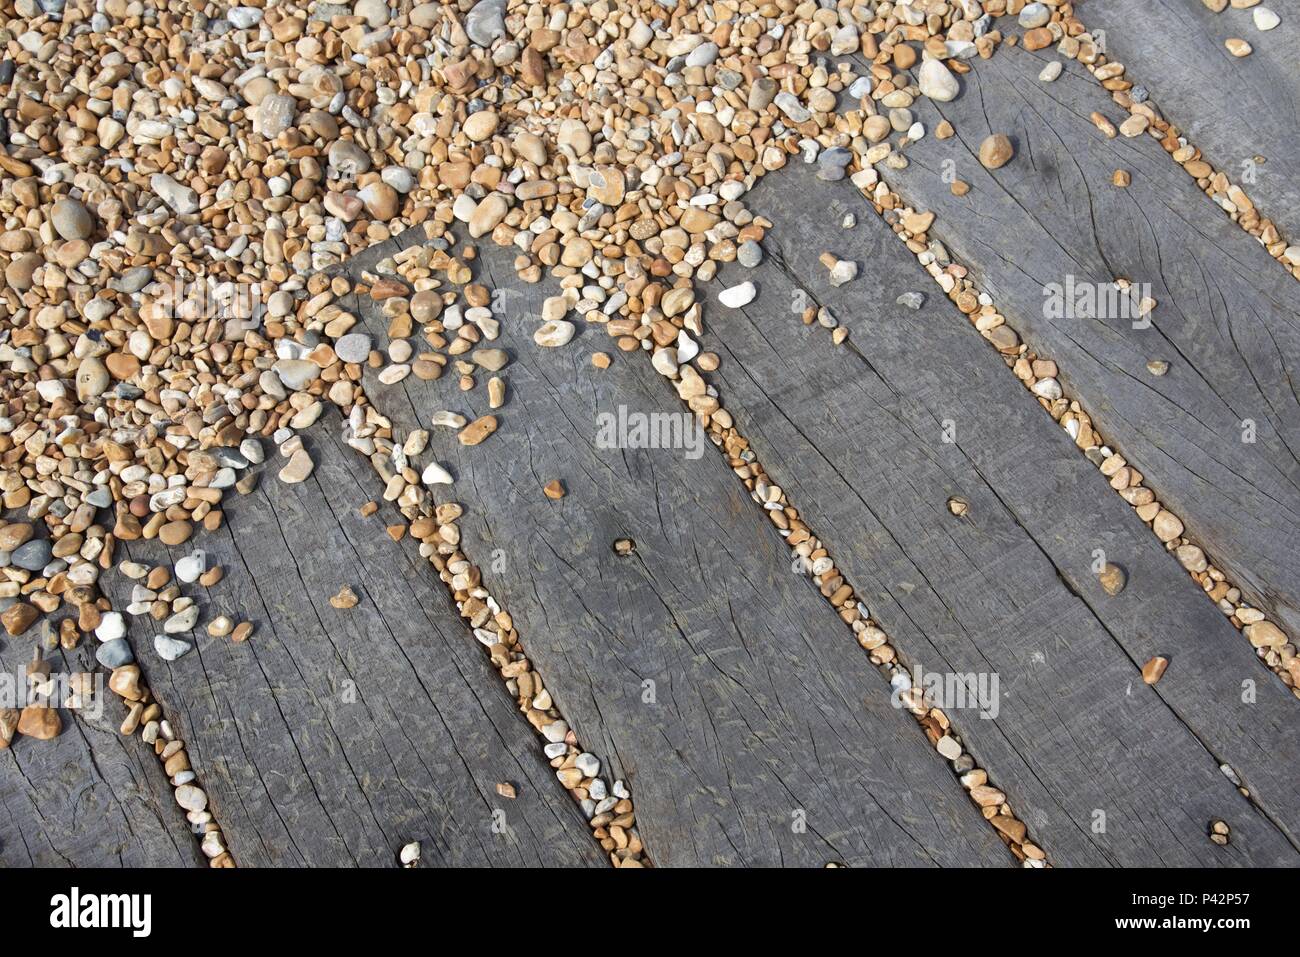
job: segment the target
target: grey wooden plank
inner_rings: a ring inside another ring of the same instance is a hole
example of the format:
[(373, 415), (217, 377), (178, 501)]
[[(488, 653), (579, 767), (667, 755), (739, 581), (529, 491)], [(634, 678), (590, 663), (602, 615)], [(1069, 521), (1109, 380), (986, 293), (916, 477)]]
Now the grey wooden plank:
[[(1055, 83), (1035, 79), (1043, 59), (1018, 48), (1006, 48), (965, 77), (963, 94), (950, 104), (918, 103), (919, 114), (932, 130), (941, 115), (953, 123), (957, 136), (941, 143), (928, 136), (908, 149), (908, 169), (885, 174), (906, 201), (938, 215), (932, 232), (971, 273), (1033, 350), (1059, 361), (1063, 385), (1084, 403), (1104, 437), (1147, 476), (1149, 484), (1244, 594), (1292, 634), (1300, 633), (1300, 570), (1292, 545), (1300, 526), (1300, 402), (1293, 384), (1300, 373), (1300, 326), (1294, 282), (1253, 239), (1219, 213), (1149, 137), (1105, 139), (1088, 118), (1095, 109), (1119, 119), (1105, 92), (1073, 62)], [(1108, 283), (1121, 276), (1147, 285), (1158, 304), (1149, 328), (1134, 328), (1130, 318), (1058, 318), (1044, 307), (1049, 284), (1064, 284), (1069, 276), (1079, 283)], [(1016, 159), (991, 173), (975, 159), (979, 144), (990, 131), (1007, 132), (1017, 143)], [(944, 172), (951, 159), (957, 176), (973, 184), (967, 197), (952, 196)], [(1154, 378), (1144, 368), (1152, 357), (1171, 361), (1170, 374)], [(1132, 186), (1122, 190), (1109, 184), (1118, 167), (1132, 171)], [(1254, 424), (1254, 442), (1244, 441), (1246, 421)]]
[[(9, 748), (0, 752), (0, 867), (162, 867), (195, 866), (204, 862), (154, 754), (137, 738), (123, 738), (115, 730), (125, 715), (117, 698), (105, 689), (101, 695), (102, 706), (75, 713), (62, 709), (63, 731), (55, 739), (40, 741), (17, 737)], [(32, 647), (30, 640), (6, 637), (0, 641), (0, 669), (21, 681)], [(54, 673), (94, 670), (96, 666), (86, 645), (72, 652), (47, 655)]]
[[(141, 654), (152, 687), (177, 724), (239, 865), (392, 866), (403, 844), (420, 839), (426, 866), (601, 866), (605, 861), (577, 807), (564, 793), (539, 755), (532, 735), (412, 543), (394, 543), (385, 533), (381, 514), (365, 520), (357, 508), (383, 491), (378, 482), (352, 472), (353, 452), (338, 443), (339, 417), (331, 412), (305, 438), (318, 465), (308, 482), (289, 487), (273, 476), (280, 463), (271, 461), (257, 491), (228, 503), (225, 527), (196, 541), (227, 574), (212, 590), (195, 589), (206, 622), (219, 613), (255, 622), (258, 630), (244, 645), (198, 631), (196, 649), (170, 665), (148, 649)], [(166, 550), (158, 543), (131, 543), (128, 554), (142, 562), (176, 561), (189, 547)], [(351, 610), (333, 609), (326, 600), (346, 583), (362, 600)], [(520, 797), (512, 802), (496, 795), (497, 782), (514, 782)], [(137, 647), (148, 645), (148, 629), (137, 624)]]
[[(1263, 215), (1273, 221), (1292, 244), (1300, 240), (1300, 156), (1294, 148), (1300, 120), (1300, 10), (1273, 5), (1282, 17), (1279, 26), (1265, 33), (1254, 27), (1251, 10), (1230, 8), (1216, 15), (1201, 3), (1178, 0), (1088, 0), (1076, 10), (1089, 30), (1105, 30), (1108, 55), (1126, 65), (1126, 77), (1148, 90), (1163, 117), (1175, 124), (1191, 143), (1199, 147), (1208, 162), (1244, 188)], [(1232, 36), (1248, 40), (1254, 52), (1246, 58), (1233, 57), (1223, 43)]]
[[(971, 753), (991, 772), (1051, 859), (1064, 865), (1295, 865), (1300, 834), (1300, 794), (1293, 772), (1300, 750), (1300, 713), (1286, 691), (1253, 658), (1249, 648), (955, 308), (946, 301), (911, 255), (847, 182), (821, 184), (801, 165), (751, 192), (749, 206), (777, 223), (765, 241), (769, 259), (757, 271), (725, 266), (720, 285), (753, 278), (762, 292), (754, 303), (738, 311), (719, 306), (713, 284), (704, 345), (724, 357), (714, 381), (742, 431), (902, 652), (931, 672), (997, 673), (1003, 695), (996, 720), (982, 720), (973, 709), (953, 713)], [(844, 346), (833, 346), (827, 329), (803, 326), (789, 308), (803, 299), (827, 306), (852, 332)], [(1128, 569), (1131, 584), (1118, 598), (1105, 596), (1090, 569), (1096, 548)], [(859, 280), (831, 289), (817, 256), (828, 249), (863, 266)], [(1228, 760), (1255, 790), (1262, 814), (1240, 797), (1218, 768)], [(1155, 689), (1142, 684), (1139, 666), (1156, 653), (1174, 662)], [(1219, 849), (1206, 840), (1206, 827), (1216, 817), (1232, 822), (1232, 847)], [(856, 230), (838, 229), (839, 216), (808, 217), (809, 204), (860, 213)], [(927, 296), (919, 312), (894, 303), (909, 290)], [(968, 515), (958, 520), (946, 506), (953, 495), (970, 502)], [(1241, 682), (1257, 686), (1257, 702), (1242, 703)], [(1095, 811), (1106, 813), (1105, 833), (1092, 831)]]
[[(466, 552), (482, 566), (488, 587), (512, 614), (522, 642), (580, 741), (630, 784), (646, 849), (656, 865), (822, 865), (835, 859), (852, 864), (1009, 866), (1013, 861), (907, 714), (890, 707), (887, 686), (823, 599), (792, 569), (782, 547), (712, 448), (691, 459), (680, 449), (639, 450), (597, 447), (597, 414), (678, 412), (677, 398), (642, 357), (620, 358), (604, 373), (590, 366), (588, 354), (612, 345), (602, 330), (586, 329), (565, 349), (541, 350), (531, 342), (542, 291), (531, 286), (510, 299), (498, 345), (511, 353), (508, 403), (497, 413), (502, 427), (483, 445), (465, 450), (446, 429), (434, 432), (430, 451), (458, 480), (444, 495), (468, 507), (461, 521)], [(481, 415), (487, 406), (482, 383), (473, 394), (460, 394), (451, 375), (427, 384), (409, 376), (400, 386), (384, 387), (368, 376), (371, 400), (405, 432), (442, 407)], [(491, 288), (516, 288), (506, 250), (486, 248), (480, 251)], [(544, 498), (541, 486), (557, 477), (569, 492), (559, 503)], [(617, 557), (611, 544), (624, 536), (637, 542), (634, 556)], [(385, 323), (366, 305), (369, 329), (382, 343)]]

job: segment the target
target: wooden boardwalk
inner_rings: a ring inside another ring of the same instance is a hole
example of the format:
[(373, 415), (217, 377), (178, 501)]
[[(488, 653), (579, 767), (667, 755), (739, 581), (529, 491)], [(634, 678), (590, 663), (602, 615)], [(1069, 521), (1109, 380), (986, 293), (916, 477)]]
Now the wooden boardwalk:
[[(987, 772), (1053, 866), (1300, 866), (1300, 701), (946, 296), (854, 185), (822, 182), (796, 157), (745, 197), (748, 208), (773, 222), (759, 268), (729, 264), (698, 294), (705, 304), (702, 346), (722, 360), (707, 381), (911, 672), (995, 680), (993, 701), (945, 709), (971, 758)], [(464, 505), (461, 544), (516, 627), (533, 666), (578, 739), (636, 798), (636, 828), (655, 866), (1015, 866), (1017, 862), (953, 768), (906, 710), (768, 518), (645, 355), (620, 352), (598, 324), (584, 325), (565, 349), (538, 349), (531, 337), (553, 281), (527, 287), (514, 279), (510, 251), (484, 243), (475, 278), (498, 291), (507, 395), (494, 436), (469, 449), (429, 421), (436, 411), (487, 414), (485, 388), (462, 393), (453, 374), (384, 385), (369, 367), (363, 385), (398, 437), (431, 428), (429, 452), (456, 480), (436, 497)], [(332, 409), (304, 434), (316, 468), (305, 483), (281, 484), (272, 446), (256, 490), (228, 501), (223, 527), (179, 548), (131, 541), (117, 558), (168, 566), (197, 547), (226, 575), (198, 596), (204, 622), (221, 613), (257, 626), (244, 644), (194, 631), (195, 650), (170, 664), (153, 653), (147, 618), (131, 628), (150, 686), (180, 735), (240, 866), (392, 866), (411, 840), (428, 866), (607, 866), (580, 807), (557, 781), (535, 734), (414, 540), (385, 534), (401, 517)], [(1248, 600), (1293, 636), (1300, 635), (1300, 286), (1252, 237), (1226, 217), (1150, 136), (1103, 138), (1089, 115), (1124, 116), (1076, 62), (1051, 85), (1035, 79), (1052, 52), (1005, 47), (964, 75), (958, 100), (913, 107), (928, 133), (884, 179), (913, 207), (938, 214), (929, 237), (966, 268), (1031, 349), (1058, 362), (1060, 381)], [(1224, 23), (1195, 4), (1086, 0), (1078, 13), (1208, 159), (1232, 172), (1265, 155), (1249, 193), (1293, 243), (1300, 232), (1300, 172), (1291, 153), (1300, 95), (1294, 15), (1225, 80)], [(120, 703), (109, 695), (102, 715), (66, 713), (60, 737), (0, 750), (0, 863), (9, 866), (203, 866), (203, 858), (158, 763), (138, 736), (119, 736)], [(1051, 315), (1043, 293), (1065, 280), (1145, 283), (1158, 304), (1150, 322)], [(602, 423), (629, 415), (677, 425), (683, 440), (666, 449), (607, 442)], [(992, 130), (1011, 134), (1017, 158), (996, 172), (980, 166), (978, 144)], [(352, 279), (417, 240), (415, 229), (347, 264)], [(378, 304), (359, 296), (349, 303), (381, 348), (388, 322)], [(1126, 570), (1126, 589), (1110, 596), (1097, 581), (1098, 554)], [(859, 278), (831, 288), (820, 254), (856, 261)], [(748, 278), (760, 291), (752, 304), (728, 309), (717, 293)], [(0, 668), (20, 674), (30, 642), (2, 639)], [(63, 670), (93, 669), (91, 641), (51, 660)], [(832, 313), (848, 339), (800, 318), (807, 306)], [(1170, 659), (1164, 678), (1148, 686), (1141, 669), (1155, 655)], [(1180, 35), (1160, 45), (1140, 39), (1173, 18)], [(133, 584), (119, 576), (107, 596), (125, 608)], [(327, 600), (346, 585), (360, 600), (345, 610)], [(1226, 847), (1207, 839), (1214, 821), (1231, 825)], [(1115, 169), (1133, 174), (1126, 190), (1109, 185)], [(941, 142), (930, 133), (944, 119), (957, 134)], [(1171, 363), (1162, 378), (1146, 372), (1152, 358)], [(972, 187), (955, 197), (949, 169)]]

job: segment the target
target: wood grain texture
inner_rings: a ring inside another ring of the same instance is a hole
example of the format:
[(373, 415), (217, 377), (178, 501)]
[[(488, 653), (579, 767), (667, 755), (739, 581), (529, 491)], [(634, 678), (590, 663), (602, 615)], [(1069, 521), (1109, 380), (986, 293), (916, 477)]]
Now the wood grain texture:
[[(1178, 0), (1086, 0), (1075, 9), (1089, 30), (1105, 30), (1108, 54), (1126, 65), (1126, 76), (1148, 90), (1164, 117), (1174, 123), (1191, 143), (1199, 147), (1207, 161), (1244, 188), (1263, 215), (1272, 219), (1291, 243), (1300, 242), (1300, 157), (1293, 148), (1300, 123), (1300, 13), (1293, 5), (1273, 4), (1282, 19), (1275, 29), (1263, 33), (1254, 26), (1251, 10), (1230, 8), (1216, 15), (1201, 3)], [(1251, 55), (1238, 59), (1225, 50), (1225, 39), (1244, 38), (1254, 47)], [(1255, 182), (1246, 181), (1248, 168)]]
[[(1300, 376), (1300, 328), (1295, 283), (1254, 240), (1219, 212), (1149, 137), (1105, 139), (1088, 118), (1093, 110), (1121, 119), (1101, 89), (1072, 62), (1054, 84), (1035, 79), (1045, 59), (1017, 47), (1002, 50), (963, 79), (963, 94), (950, 104), (919, 103), (919, 117), (932, 130), (942, 115), (953, 123), (957, 136), (942, 143), (927, 137), (908, 149), (909, 168), (886, 173), (890, 182), (914, 207), (938, 213), (931, 235), (945, 243), (1034, 350), (1058, 361), (1066, 391), (1080, 399), (1107, 440), (1146, 475), (1149, 484), (1244, 594), (1293, 634), (1300, 633), (1300, 569), (1292, 546), (1300, 527), (1300, 404), (1294, 384)], [(1078, 282), (1108, 283), (1122, 276), (1147, 285), (1158, 304), (1150, 328), (1134, 329), (1130, 318), (1053, 318), (1044, 307), (1049, 283), (1064, 284), (1070, 275)], [(990, 173), (975, 158), (980, 143), (990, 131), (1006, 132), (1017, 145), (1010, 164)], [(945, 170), (973, 184), (966, 197), (951, 196)], [(1169, 360), (1171, 371), (1158, 379), (1145, 370), (1153, 357)], [(1117, 168), (1132, 171), (1132, 186), (1122, 190), (1109, 184)], [(1243, 441), (1245, 422), (1254, 423), (1255, 442)]]
[[(589, 352), (613, 347), (603, 330), (587, 327), (564, 349), (541, 350), (532, 341), (542, 290), (513, 286), (508, 250), (483, 249), (491, 288), (509, 288), (499, 342), (514, 358), (503, 374), (510, 387), (499, 430), (481, 446), (463, 449), (448, 430), (435, 430), (430, 451), (457, 479), (440, 497), (463, 502), (469, 511), (461, 523), (467, 552), (483, 566), (486, 584), (512, 614), (526, 649), (582, 743), (631, 785), (641, 836), (656, 865), (821, 865), (836, 860), (851, 864), (1008, 866), (1014, 862), (908, 715), (890, 706), (887, 685), (807, 580), (793, 572), (782, 544), (711, 446), (692, 459), (681, 449), (642, 450), (598, 447), (596, 419), (601, 412), (678, 412), (677, 397), (643, 357), (618, 355), (611, 370), (592, 368)], [(444, 407), (469, 415), (487, 412), (482, 376), (474, 393), (461, 394), (451, 376), (427, 384), (410, 377), (399, 386), (369, 386), (374, 402), (406, 429)], [(569, 492), (559, 503), (543, 497), (541, 486), (558, 477)], [(618, 558), (611, 545), (623, 536), (636, 541), (635, 555)], [(383, 322), (371, 316), (370, 328), (382, 341)]]
[[(721, 285), (752, 279), (760, 298), (738, 311), (720, 306), (711, 295), (705, 345), (724, 356), (715, 380), (738, 425), (903, 653), (931, 672), (997, 673), (1003, 695), (997, 720), (982, 720), (974, 710), (953, 711), (958, 730), (1056, 863), (1066, 865), (1295, 864), (1300, 826), (1300, 793), (1294, 781), (1300, 711), (1210, 602), (1073, 445), (847, 182), (820, 184), (806, 167), (795, 167), (751, 193), (750, 206), (777, 223), (765, 241), (769, 257), (757, 271), (726, 266)], [(1131, 584), (1117, 599), (1104, 595), (1091, 571), (1095, 548), (1128, 569)], [(824, 305), (852, 332), (844, 346), (833, 346), (828, 329), (802, 326), (795, 311), (806, 302)], [(860, 279), (834, 290), (818, 258), (823, 249), (860, 263)], [(1254, 811), (1219, 771), (1223, 759), (1249, 780), (1265, 812)], [(1155, 689), (1141, 683), (1140, 665), (1155, 653), (1170, 656), (1174, 665)], [(1234, 843), (1224, 850), (1206, 840), (1207, 823), (1217, 817), (1233, 822)], [(924, 307), (916, 312), (894, 302), (909, 290), (925, 293)], [(971, 504), (966, 518), (951, 516), (946, 503), (954, 495)], [(837, 227), (844, 212), (857, 210), (860, 222), (852, 232)], [(1242, 704), (1241, 681), (1258, 685), (1258, 702)], [(1106, 832), (1091, 830), (1098, 809), (1106, 814)], [(809, 218), (810, 202), (830, 214)]]
[[(117, 698), (105, 689), (102, 693), (103, 707), (97, 716), (94, 708), (75, 713), (62, 708), (63, 732), (49, 742), (16, 737), (11, 747), (0, 752), (0, 867), (173, 867), (198, 865), (204, 860), (152, 751), (137, 738), (124, 738), (116, 731), (124, 715)], [(21, 637), (0, 639), (0, 670), (22, 679), (39, 625)], [(55, 674), (95, 669), (89, 641), (73, 652), (46, 655)]]
[[(228, 503), (226, 526), (196, 542), (227, 574), (212, 590), (188, 587), (203, 607), (202, 623), (221, 613), (257, 623), (255, 635), (241, 646), (198, 630), (196, 649), (170, 665), (153, 653), (149, 628), (137, 624), (131, 631), (153, 688), (177, 725), (239, 865), (393, 866), (400, 846), (419, 839), (426, 866), (602, 865), (603, 856), (578, 811), (541, 759), (532, 735), (415, 548), (389, 539), (378, 516), (364, 520), (356, 510), (383, 490), (364, 460), (338, 442), (339, 419), (330, 413), (305, 438), (317, 463), (309, 481), (290, 487), (274, 477), (281, 463), (273, 447), (258, 491)], [(133, 543), (127, 551), (137, 562), (175, 561), (190, 549)], [(345, 584), (362, 599), (352, 610), (333, 609), (327, 601)], [(515, 783), (520, 798), (510, 802), (495, 794), (498, 781)]]

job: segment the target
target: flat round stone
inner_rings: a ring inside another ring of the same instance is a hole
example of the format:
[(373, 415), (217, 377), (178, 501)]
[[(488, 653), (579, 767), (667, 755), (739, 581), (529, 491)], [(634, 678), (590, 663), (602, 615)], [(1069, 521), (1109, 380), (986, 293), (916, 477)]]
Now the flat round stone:
[(339, 338), (334, 345), (335, 352), (339, 359), (346, 363), (365, 363), (371, 351), (371, 337), (363, 333), (349, 333)]

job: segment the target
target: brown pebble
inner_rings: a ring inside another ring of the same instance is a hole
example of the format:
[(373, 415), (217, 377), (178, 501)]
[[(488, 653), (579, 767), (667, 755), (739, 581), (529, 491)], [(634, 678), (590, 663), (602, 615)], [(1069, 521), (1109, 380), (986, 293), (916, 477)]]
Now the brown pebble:
[(232, 642), (241, 643), (245, 641), (252, 635), (254, 628), (253, 624), (249, 622), (240, 622), (234, 629), (231, 635)]
[(1154, 685), (1159, 681), (1165, 672), (1169, 664), (1168, 659), (1162, 656), (1156, 656), (1147, 661), (1142, 670), (1143, 681), (1149, 685)]
[(329, 604), (337, 609), (349, 609), (354, 607), (359, 603), (359, 598), (349, 586), (344, 585), (336, 594), (329, 599)]
[(1131, 175), (1127, 170), (1119, 169), (1114, 172), (1112, 179), (1112, 184), (1117, 187), (1122, 188), (1128, 187), (1131, 183)]
[(373, 501), (369, 501), (360, 507), (359, 514), (364, 517), (367, 517), (376, 513), (379, 507), (377, 502)]
[(555, 500), (562, 499), (566, 494), (566, 490), (563, 484), (557, 479), (547, 483), (543, 490), (545, 495), (550, 499)]
[(970, 185), (964, 181), (958, 180), (951, 184), (950, 189), (953, 195), (958, 196), (964, 196), (970, 191)]
[(20, 710), (13, 708), (0, 708), (0, 750), (4, 750), (10, 746), (12, 740), (16, 733), (20, 718)]
[(499, 796), (512, 800), (517, 797), (517, 789), (511, 782), (499, 782), (496, 786), (496, 791)]
[(1126, 574), (1121, 567), (1111, 563), (1107, 563), (1098, 575), (1099, 580), (1105, 592), (1113, 597), (1123, 591), (1126, 585)]
[(460, 431), (458, 437), (461, 444), (467, 446), (475, 446), (481, 443), (498, 428), (498, 419), (492, 415), (485, 415), (475, 420)]
[(1014, 150), (1010, 139), (1003, 134), (992, 134), (984, 139), (979, 148), (979, 158), (982, 165), (989, 169), (996, 169), (1005, 165), (1014, 156)]
[(158, 538), (165, 544), (169, 546), (180, 545), (189, 539), (194, 529), (190, 521), (179, 520), (167, 522), (158, 529)]
[(199, 583), (205, 587), (212, 587), (221, 581), (224, 576), (224, 571), (222, 566), (214, 566), (203, 573), (198, 579)]
[(10, 636), (18, 636), (25, 632), (36, 620), (40, 614), (37, 608), (32, 605), (22, 602), (17, 602), (0, 614), (0, 622)]
[(32, 704), (22, 709), (17, 728), (19, 734), (39, 740), (48, 740), (57, 736), (62, 729), (62, 722), (56, 709), (43, 705)]

